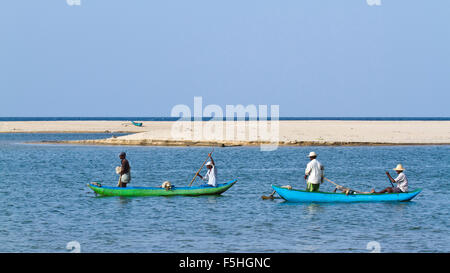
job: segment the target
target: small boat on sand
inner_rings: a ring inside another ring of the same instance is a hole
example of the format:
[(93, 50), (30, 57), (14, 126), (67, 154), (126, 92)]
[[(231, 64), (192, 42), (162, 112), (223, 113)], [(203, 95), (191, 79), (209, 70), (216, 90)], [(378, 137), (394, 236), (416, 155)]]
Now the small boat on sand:
[(132, 124), (138, 127), (142, 127), (144, 125), (142, 124), (144, 123), (140, 122), (131, 121)]
[(284, 188), (272, 185), (272, 187), (281, 197), (287, 201), (293, 202), (316, 203), (340, 203), (363, 202), (404, 202), (409, 201), (419, 194), (421, 191), (421, 189), (417, 189), (411, 192), (401, 193), (385, 193), (381, 194), (371, 193), (355, 193), (346, 195), (345, 193), (321, 192), (308, 192), (303, 190), (291, 189)]
[(221, 194), (233, 186), (238, 180), (233, 180), (226, 183), (219, 184), (215, 187), (205, 185), (189, 187), (179, 187), (173, 186), (169, 189), (158, 187), (125, 187), (127, 188), (115, 187), (103, 186), (98, 183), (94, 182), (88, 184), (88, 187), (92, 189), (96, 193), (102, 196), (125, 196), (129, 197), (138, 196), (189, 196), (212, 195), (219, 195)]

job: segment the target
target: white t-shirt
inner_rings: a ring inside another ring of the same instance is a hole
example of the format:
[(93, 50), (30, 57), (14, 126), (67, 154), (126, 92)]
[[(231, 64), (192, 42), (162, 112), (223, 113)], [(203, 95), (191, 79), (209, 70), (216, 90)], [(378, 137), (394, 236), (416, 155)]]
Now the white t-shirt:
[(398, 178), (394, 179), (397, 184), (397, 188), (398, 188), (403, 192), (407, 192), (408, 190), (408, 181), (406, 175), (402, 172), (396, 177)]
[(204, 181), (208, 180), (208, 184), (214, 187), (217, 186), (216, 177), (217, 179), (217, 170), (214, 165), (211, 169), (208, 169), (207, 173), (203, 178)]
[(308, 176), (307, 182), (313, 184), (319, 184), (322, 182), (323, 172), (324, 168), (318, 160), (314, 159), (307, 164), (305, 171), (305, 175), (309, 175)]

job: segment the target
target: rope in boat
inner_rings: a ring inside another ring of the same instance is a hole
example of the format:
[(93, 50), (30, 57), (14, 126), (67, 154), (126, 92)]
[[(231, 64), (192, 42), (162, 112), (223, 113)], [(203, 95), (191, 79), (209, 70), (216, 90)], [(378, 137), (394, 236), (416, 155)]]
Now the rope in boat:
[(336, 188), (342, 191), (344, 191), (347, 195), (353, 193), (353, 192), (360, 193), (366, 193), (368, 192), (363, 192), (351, 189), (340, 185), (330, 180), (325, 177), (324, 178), (325, 180), (331, 183), (336, 186)]

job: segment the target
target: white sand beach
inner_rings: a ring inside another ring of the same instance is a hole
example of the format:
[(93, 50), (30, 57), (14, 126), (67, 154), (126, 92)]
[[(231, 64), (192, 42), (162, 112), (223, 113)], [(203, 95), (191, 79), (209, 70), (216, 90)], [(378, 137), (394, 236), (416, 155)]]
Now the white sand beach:
[[(146, 145), (183, 146), (196, 145), (200, 146), (217, 145), (227, 146), (246, 145), (258, 145), (264, 143), (271, 143), (281, 145), (365, 145), (450, 144), (450, 121), (351, 121), (327, 120), (303, 121), (280, 121), (275, 125), (269, 125), (265, 135), (261, 133), (261, 122), (224, 122), (214, 121), (193, 123), (187, 122), (145, 121), (143, 127), (137, 127), (128, 122), (120, 121), (37, 121), (15, 122), (0, 122), (0, 133), (133, 133), (128, 135), (98, 140), (71, 141), (66, 143), (105, 145)], [(231, 135), (227, 132), (230, 128), (235, 131)], [(177, 126), (178, 130), (173, 129)]]
[(106, 133), (131, 133), (144, 132), (149, 129), (146, 127), (138, 127), (131, 124), (131, 122), (123, 121), (91, 121), (93, 120), (85, 121), (78, 120), (76, 121), (16, 121), (0, 122), (0, 133)]

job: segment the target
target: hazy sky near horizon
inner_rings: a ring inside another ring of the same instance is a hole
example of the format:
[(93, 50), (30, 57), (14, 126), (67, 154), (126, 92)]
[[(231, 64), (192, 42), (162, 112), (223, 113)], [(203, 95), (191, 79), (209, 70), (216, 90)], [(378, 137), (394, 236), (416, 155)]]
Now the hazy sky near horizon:
[(167, 1), (81, 0), (81, 6), (69, 6), (65, 0), (39, 1), (0, 1), (0, 116), (169, 116), (172, 108), (179, 103), (193, 107), (194, 96), (203, 96), (203, 104), (234, 105), (280, 105), (280, 116), (314, 117), (429, 116), (450, 117), (450, 0), (381, 0), (381, 6), (369, 6), (366, 0), (282, 0), (231, 0), (225, 1), (173, 0)]

